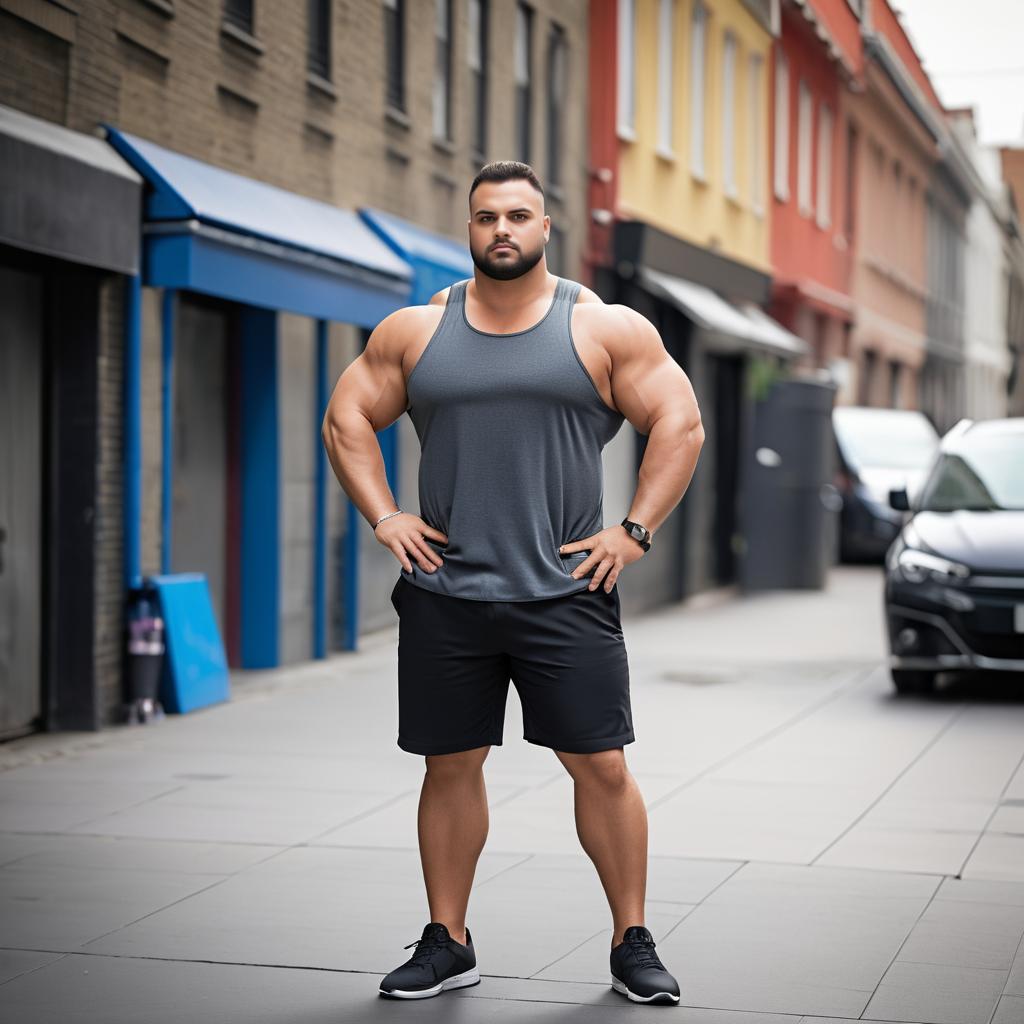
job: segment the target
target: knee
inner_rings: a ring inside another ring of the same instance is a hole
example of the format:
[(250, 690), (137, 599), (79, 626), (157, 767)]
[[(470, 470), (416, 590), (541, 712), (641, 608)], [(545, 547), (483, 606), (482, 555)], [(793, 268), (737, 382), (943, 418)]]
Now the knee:
[(624, 791), (632, 779), (626, 764), (624, 754), (620, 748), (591, 754), (560, 755), (575, 783), (599, 789), (611, 795)]
[(429, 755), (425, 757), (426, 777), (431, 780), (445, 785), (463, 783), (477, 778), (482, 771), (482, 767), (490, 748), (482, 747), (471, 750), (441, 755)]

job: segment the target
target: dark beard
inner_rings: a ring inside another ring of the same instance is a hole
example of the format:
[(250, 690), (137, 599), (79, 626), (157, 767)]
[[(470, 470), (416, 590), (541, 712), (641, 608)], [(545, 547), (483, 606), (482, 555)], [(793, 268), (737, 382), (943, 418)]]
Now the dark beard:
[(489, 278), (496, 280), (512, 280), (520, 277), (532, 270), (539, 262), (544, 252), (544, 246), (540, 246), (534, 254), (525, 255), (518, 249), (518, 259), (502, 258), (501, 262), (489, 261), (489, 250), (485, 251), (483, 258), (471, 250), (471, 256), (476, 267)]

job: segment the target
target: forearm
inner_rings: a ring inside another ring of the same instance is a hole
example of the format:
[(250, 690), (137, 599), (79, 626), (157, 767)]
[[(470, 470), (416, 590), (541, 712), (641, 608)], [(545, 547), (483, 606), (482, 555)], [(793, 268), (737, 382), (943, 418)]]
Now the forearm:
[(694, 425), (691, 419), (684, 417), (662, 416), (651, 428), (638, 476), (638, 485), (627, 518), (648, 528), (653, 534), (667, 518), (683, 497), (693, 476), (704, 438), (704, 432), (700, 422)]
[(372, 524), (385, 514), (397, 508), (397, 504), (388, 485), (381, 449), (372, 425), (362, 414), (351, 412), (342, 417), (325, 419), (322, 434), (329, 461), (342, 488), (367, 521)]

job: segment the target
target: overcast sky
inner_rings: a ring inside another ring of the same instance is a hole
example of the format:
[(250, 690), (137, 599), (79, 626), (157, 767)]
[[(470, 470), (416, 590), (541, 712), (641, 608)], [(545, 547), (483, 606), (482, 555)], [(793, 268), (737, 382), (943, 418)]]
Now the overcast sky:
[(943, 103), (948, 107), (974, 106), (980, 140), (987, 144), (1024, 142), (1024, 0), (902, 0), (890, 0), (891, 4), (901, 15), (903, 23)]

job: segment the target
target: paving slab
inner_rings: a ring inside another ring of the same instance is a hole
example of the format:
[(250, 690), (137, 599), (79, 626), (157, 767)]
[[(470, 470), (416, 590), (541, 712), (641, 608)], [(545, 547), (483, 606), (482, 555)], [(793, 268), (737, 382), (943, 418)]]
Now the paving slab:
[(887, 972), (866, 1009), (865, 1016), (894, 1021), (925, 1021), (931, 1024), (989, 1024), (1007, 977), (1007, 971), (931, 964), (895, 962)]
[(936, 899), (929, 905), (899, 952), (897, 962), (913, 962), (1009, 971), (1024, 933), (1024, 907)]
[(991, 1024), (1020, 1024), (1024, 1019), (1024, 997), (1005, 995), (1000, 998), (995, 1014), (992, 1019)]

